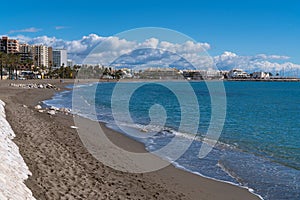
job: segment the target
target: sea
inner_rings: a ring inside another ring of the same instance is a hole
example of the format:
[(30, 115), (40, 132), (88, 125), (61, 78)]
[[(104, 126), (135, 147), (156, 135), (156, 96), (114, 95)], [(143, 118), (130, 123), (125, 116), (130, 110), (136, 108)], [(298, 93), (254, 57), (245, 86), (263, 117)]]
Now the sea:
[[(131, 82), (117, 83), (109, 82), (85, 84), (77, 84), (70, 87), (74, 89), (57, 93), (52, 99), (43, 102), (47, 106), (70, 108), (74, 113), (94, 120), (98, 120), (106, 123), (108, 127), (118, 131), (122, 134), (127, 134), (120, 125), (144, 134), (151, 133), (152, 136), (140, 138), (133, 138), (145, 144), (145, 149), (152, 152), (165, 146), (176, 136), (184, 142), (190, 141), (190, 145), (182, 156), (172, 162), (174, 166), (198, 175), (244, 187), (266, 200), (300, 199), (300, 82), (234, 82), (226, 81), (221, 83), (226, 91), (221, 94), (216, 94), (209, 90), (207, 83), (203, 81), (195, 82), (178, 82), (174, 81), (169, 83), (161, 82)], [(203, 157), (199, 157), (199, 152), (211, 124), (214, 103), (212, 99), (216, 95), (222, 95), (226, 100), (224, 105), (226, 110), (224, 124), (216, 143), (208, 154)], [(75, 87), (85, 102), (87, 106), (93, 105), (96, 113), (92, 113), (84, 106), (80, 109), (72, 110), (72, 98)], [(115, 120), (118, 112), (112, 107), (117, 104), (122, 105), (129, 111), (127, 117), (118, 117), (118, 124)], [(200, 114), (198, 117), (185, 120), (182, 118), (188, 116), (184, 112)], [(190, 132), (182, 127), (195, 126), (195, 118), (197, 122), (196, 132)], [(192, 98), (191, 94), (196, 96), (197, 104), (184, 103)], [(126, 91), (126, 88), (135, 88), (131, 91)], [(118, 86), (121, 90), (115, 91)], [(189, 93), (192, 88), (193, 94)], [(181, 126), (183, 122), (186, 126)]]

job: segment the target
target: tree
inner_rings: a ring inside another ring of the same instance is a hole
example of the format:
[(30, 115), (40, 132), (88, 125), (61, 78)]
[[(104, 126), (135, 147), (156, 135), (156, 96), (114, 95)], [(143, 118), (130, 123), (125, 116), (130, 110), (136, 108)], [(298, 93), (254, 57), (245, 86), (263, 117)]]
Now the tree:
[(28, 60), (27, 58), (24, 64), (27, 66), (28, 69), (32, 70), (32, 66), (34, 62), (33, 61), (33, 60), (28, 58)]
[(115, 78), (118, 79), (122, 78), (123, 76), (123, 71), (121, 70), (119, 70), (115, 72)]
[(6, 61), (6, 67), (8, 71), (8, 75), (9, 79), (12, 79), (12, 70), (14, 63), (14, 55), (12, 54), (7, 54)]
[(48, 78), (51, 78), (52, 80), (52, 64), (53, 66), (51, 59), (49, 62), (49, 66), (48, 75), (47, 73)]
[(6, 62), (7, 56), (7, 54), (3, 52), (0, 52), (0, 72), (1, 80), (3, 80), (3, 67)]
[(18, 69), (21, 62), (21, 55), (17, 54), (13, 54), (13, 56), (14, 64), (13, 62), (14, 66), (15, 74), (15, 78), (17, 78), (18, 74)]

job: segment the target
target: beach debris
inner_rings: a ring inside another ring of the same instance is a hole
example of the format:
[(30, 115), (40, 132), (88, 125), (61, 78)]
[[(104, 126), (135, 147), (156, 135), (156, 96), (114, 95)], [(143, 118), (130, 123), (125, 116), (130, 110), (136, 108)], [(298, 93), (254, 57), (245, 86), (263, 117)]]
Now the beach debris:
[(28, 108), (28, 106), (27, 105), (23, 105), (24, 108)]
[(39, 105), (36, 105), (34, 108), (38, 110), (42, 109), (43, 108)]
[(46, 86), (46, 88), (52, 89), (50, 88), (57, 88), (51, 84), (48, 83)]
[(36, 106), (35, 109), (39, 110), (37, 111), (41, 113), (46, 112), (50, 115), (54, 115), (58, 113), (61, 113), (67, 115), (71, 114), (71, 110), (67, 108), (58, 108), (54, 106), (48, 107), (44, 108), (46, 109), (42, 109), (42, 107), (41, 107)]
[(10, 83), (10, 86), (13, 87), (17, 87), (27, 89), (50, 89), (61, 90), (58, 88), (54, 85), (48, 83), (42, 84), (31, 83), (25, 84)]
[(66, 114), (71, 112), (70, 111), (70, 110), (66, 108), (60, 108), (59, 111)]
[(78, 127), (74, 126), (70, 126), (70, 128), (74, 129), (78, 129)]
[(56, 111), (54, 110), (49, 110), (47, 113), (50, 115), (55, 115), (56, 113)]
[(50, 110), (59, 111), (59, 108), (52, 106), (51, 105)]

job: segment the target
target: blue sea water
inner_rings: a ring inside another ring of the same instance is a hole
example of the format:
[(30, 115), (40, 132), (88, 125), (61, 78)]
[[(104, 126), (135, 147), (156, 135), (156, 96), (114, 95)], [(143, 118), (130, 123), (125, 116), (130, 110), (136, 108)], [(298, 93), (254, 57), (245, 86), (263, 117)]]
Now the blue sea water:
[[(294, 82), (224, 82), (227, 102), (225, 122), (222, 133), (217, 144), (205, 158), (198, 158), (199, 151), (211, 120), (211, 97), (205, 82), (190, 82), (199, 103), (198, 108), (200, 112), (199, 124), (197, 134), (197, 139), (193, 141), (187, 151), (177, 160), (173, 164), (180, 168), (215, 179), (228, 182), (253, 189), (255, 193), (266, 199), (300, 199), (300, 83)], [(175, 92), (158, 83), (147, 83), (135, 90), (130, 97), (129, 104), (129, 109), (134, 125), (126, 117), (122, 118), (122, 124), (135, 131), (146, 129), (150, 132), (157, 132), (149, 139), (137, 139), (144, 143), (147, 150), (151, 152), (168, 144), (175, 135), (180, 135), (183, 141), (193, 139), (188, 130), (182, 131), (180, 127), (182, 112), (195, 112), (195, 105), (187, 104), (179, 104), (178, 93), (187, 103), (190, 98), (183, 83), (179, 82), (170, 82), (173, 88), (177, 88)], [(77, 90), (85, 100), (87, 106), (95, 104), (96, 111), (95, 116), (83, 107), (79, 110), (73, 110), (73, 112), (92, 119), (96, 116), (98, 120), (106, 122), (109, 127), (120, 130), (114, 122), (114, 117), (111, 108), (112, 104), (111, 100), (116, 83), (101, 83), (77, 86)], [(72, 109), (72, 91), (66, 91), (56, 94), (53, 98), (44, 102), (45, 104), (58, 107), (64, 107)], [(164, 109), (161, 115), (148, 116), (153, 105), (161, 105)], [(162, 128), (158, 119), (155, 125), (155, 117), (160, 119), (162, 114), (166, 114), (165, 124)], [(118, 104), (122, 105), (124, 100), (121, 94), (116, 99)], [(130, 87), (137, 83), (117, 83)], [(195, 119), (189, 119), (185, 122), (191, 122)], [(97, 91), (94, 96), (93, 91)], [(147, 126), (150, 122), (151, 126)]]

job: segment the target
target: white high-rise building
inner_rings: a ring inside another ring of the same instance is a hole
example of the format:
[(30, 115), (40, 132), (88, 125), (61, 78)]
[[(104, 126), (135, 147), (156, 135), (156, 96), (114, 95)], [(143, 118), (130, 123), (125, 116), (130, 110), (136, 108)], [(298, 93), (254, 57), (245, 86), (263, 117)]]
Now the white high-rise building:
[(49, 63), (48, 56), (48, 47), (43, 45), (33, 45), (31, 48), (33, 60), (35, 66), (40, 67), (45, 66), (43, 67), (48, 67)]
[(66, 67), (68, 63), (67, 58), (67, 50), (65, 49), (54, 49), (53, 52), (53, 66), (54, 70), (56, 68), (61, 68), (59, 67), (64, 66)]

